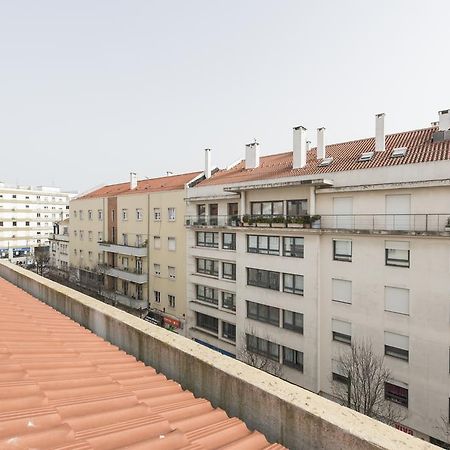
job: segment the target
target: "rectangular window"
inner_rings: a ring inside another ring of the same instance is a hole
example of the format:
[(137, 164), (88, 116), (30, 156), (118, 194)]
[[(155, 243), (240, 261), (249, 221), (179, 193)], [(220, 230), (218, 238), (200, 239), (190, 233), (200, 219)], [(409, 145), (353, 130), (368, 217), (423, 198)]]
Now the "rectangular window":
[(254, 320), (267, 323), (274, 325), (278, 327), (279, 325), (279, 308), (274, 307), (253, 302), (247, 300), (247, 317)]
[(267, 202), (251, 202), (251, 214), (258, 216), (263, 215), (268, 216), (279, 215), (283, 215), (283, 201), (269, 201)]
[(339, 261), (345, 261), (352, 262), (352, 241), (348, 240), (333, 240), (333, 259)]
[(92, 251), (88, 251), (88, 257), (89, 261), (92, 261), (93, 259), (93, 253)]
[(136, 211), (136, 220), (138, 221), (142, 221), (143, 219), (143, 210), (141, 208), (137, 208)]
[(403, 241), (385, 241), (385, 264), (389, 266), (406, 267), (410, 267), (410, 246), (409, 242)]
[(160, 264), (154, 264), (154, 272), (155, 276), (160, 276), (161, 274)]
[(303, 352), (292, 349), (287, 347), (283, 347), (283, 364), (300, 371), (301, 372), (303, 372)]
[(174, 295), (170, 295), (169, 293), (168, 297), (169, 307), (174, 308), (175, 308), (176, 304), (176, 300)]
[(335, 319), (332, 319), (332, 340), (351, 345), (351, 323), (349, 322), (339, 320)]
[(91, 241), (92, 241), (93, 237), (93, 233), (92, 231), (88, 231), (88, 240)]
[(171, 251), (175, 251), (176, 249), (176, 241), (175, 237), (168, 237), (168, 250)]
[(217, 260), (213, 260), (200, 258), (196, 258), (196, 267), (197, 273), (199, 273), (213, 276), (218, 277), (219, 268), (219, 264)]
[(307, 202), (306, 198), (301, 200), (288, 200), (287, 203), (287, 215), (290, 216), (301, 216), (306, 215), (308, 214), (307, 207)]
[(347, 384), (348, 384), (348, 374), (346, 374), (344, 370), (340, 361), (332, 359), (332, 380), (340, 383)]
[(161, 219), (161, 209), (159, 208), (155, 208), (154, 207), (153, 212), (154, 221), (160, 221)]
[(88, 220), (92, 221), (93, 219), (93, 214), (92, 210), (88, 210)]
[(352, 282), (348, 280), (332, 279), (332, 300), (335, 301), (350, 304), (352, 303)]
[(98, 210), (98, 220), (101, 221), (103, 220), (103, 210)]
[(217, 334), (218, 332), (218, 319), (198, 312), (196, 312), (196, 322), (197, 326), (205, 329)]
[(209, 217), (208, 217), (210, 226), (211, 225), (218, 225), (218, 204), (214, 203), (216, 204), (209, 204)]
[(386, 382), (385, 385), (385, 399), (399, 404), (407, 408), (408, 406), (408, 389), (405, 387), (399, 386), (395, 384)]
[(255, 286), (278, 291), (280, 290), (280, 272), (269, 271), (260, 269), (251, 268), (247, 268), (247, 284), (251, 286)]
[(25, 224), (25, 226), (30, 226), (30, 222), (28, 221), (26, 221)]
[(128, 257), (122, 257), (122, 265), (124, 270), (128, 270), (128, 261), (129, 263)]
[(169, 207), (168, 210), (168, 221), (173, 222), (176, 220), (176, 211), (174, 207)]
[(80, 240), (84, 240), (84, 231), (82, 230), (81, 229), (79, 233), (80, 239)]
[(226, 292), (222, 292), (222, 308), (234, 311), (236, 310), (236, 296), (234, 293)]
[(161, 247), (161, 240), (159, 236), (154, 236), (154, 248), (156, 249), (160, 249)]
[(303, 335), (304, 319), (304, 314), (285, 310), (283, 312), (283, 328), (292, 330), (297, 332)]
[(122, 221), (127, 221), (128, 219), (128, 210), (126, 209), (122, 209)]
[(284, 237), (283, 240), (283, 256), (302, 258), (304, 257), (304, 237)]
[(174, 280), (176, 279), (176, 271), (175, 267), (171, 266), (168, 266), (168, 271), (169, 279)]
[(122, 235), (122, 241), (123, 245), (127, 246), (128, 244), (128, 234), (124, 233)]
[(255, 353), (268, 358), (277, 362), (279, 362), (279, 345), (264, 339), (251, 335), (247, 334), (246, 337), (247, 350), (253, 353)]
[(13, 221), (12, 224), (12, 226), (17, 226), (17, 221)]
[(236, 340), (236, 325), (226, 322), (222, 321), (222, 337), (232, 341), (235, 342)]
[(400, 288), (385, 286), (385, 310), (388, 311), (402, 314), (409, 315), (409, 289)]
[(236, 280), (236, 264), (226, 262), (222, 262), (222, 278), (230, 280)]
[(161, 301), (161, 295), (160, 291), (154, 291), (154, 300), (156, 303), (160, 303)]
[(102, 242), (103, 240), (103, 234), (102, 232), (98, 232), (98, 242)]
[(250, 253), (268, 254), (273, 255), (280, 255), (280, 250), (279, 246), (280, 242), (280, 238), (275, 236), (268, 236), (252, 235), (248, 235), (247, 238), (247, 251)]
[(304, 279), (303, 275), (289, 274), (283, 273), (283, 292), (292, 293), (292, 294), (303, 295), (304, 291)]
[(196, 285), (196, 299), (202, 301), (216, 305), (218, 305), (218, 290), (214, 288), (206, 286), (200, 285)]
[(204, 204), (200, 204), (198, 205), (197, 206), (197, 214), (198, 218), (197, 223), (199, 225), (205, 225), (206, 223), (206, 219), (205, 221), (206, 215), (206, 205)]
[(386, 355), (407, 361), (409, 361), (409, 336), (400, 335), (395, 333), (385, 332), (385, 355)]
[(223, 233), (222, 236), (223, 241), (222, 242), (222, 247), (223, 249), (232, 250), (236, 250), (236, 234), (234, 233)]
[(200, 231), (196, 232), (196, 245), (201, 247), (205, 247), (218, 248), (219, 246), (219, 233), (215, 232), (207, 232)]

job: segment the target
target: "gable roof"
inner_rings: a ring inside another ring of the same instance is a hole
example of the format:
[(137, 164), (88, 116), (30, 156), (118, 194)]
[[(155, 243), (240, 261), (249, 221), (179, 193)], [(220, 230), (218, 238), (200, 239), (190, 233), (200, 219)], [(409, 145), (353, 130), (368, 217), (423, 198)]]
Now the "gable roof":
[[(450, 159), (450, 141), (432, 142), (432, 135), (438, 128), (432, 127), (422, 129), (397, 133), (386, 136), (386, 150), (382, 152), (375, 152), (372, 158), (367, 161), (358, 161), (363, 152), (371, 152), (375, 150), (375, 138), (368, 138), (330, 145), (326, 145), (326, 156), (333, 158), (332, 164), (324, 166), (319, 166), (320, 162), (316, 157), (316, 147), (307, 152), (307, 165), (300, 169), (292, 169), (292, 151), (260, 157), (260, 166), (254, 169), (245, 169), (245, 159), (229, 169), (220, 170), (207, 179), (200, 182), (198, 186), (235, 183), (268, 179), (330, 173), (418, 163)], [(393, 148), (408, 147), (405, 156), (397, 157), (392, 157)]]

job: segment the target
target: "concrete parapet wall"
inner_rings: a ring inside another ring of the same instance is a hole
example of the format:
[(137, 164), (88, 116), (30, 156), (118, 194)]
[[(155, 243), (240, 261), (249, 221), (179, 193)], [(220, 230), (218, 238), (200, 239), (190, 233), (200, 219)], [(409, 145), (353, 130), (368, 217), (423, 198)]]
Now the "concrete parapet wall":
[(147, 322), (88, 296), (44, 278), (8, 262), (0, 262), (0, 276), (11, 282), (135, 357), (180, 383), (185, 388), (191, 390), (196, 396), (208, 398), (214, 406), (224, 409), (230, 416), (236, 416), (245, 421), (248, 426), (263, 432), (270, 441), (279, 442), (292, 449), (313, 450), (387, 449), (392, 450), (421, 449), (437, 449), (437, 447), (408, 435), (314, 394), (198, 344), (190, 340)]

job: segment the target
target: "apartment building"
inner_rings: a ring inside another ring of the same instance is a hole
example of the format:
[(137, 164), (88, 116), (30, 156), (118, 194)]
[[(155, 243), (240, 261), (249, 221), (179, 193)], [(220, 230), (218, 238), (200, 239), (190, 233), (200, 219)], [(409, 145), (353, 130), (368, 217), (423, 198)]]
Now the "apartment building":
[(60, 188), (50, 187), (36, 187), (36, 188), (20, 186), (12, 187), (0, 182), (0, 258), (18, 262), (31, 261), (35, 246), (47, 246), (49, 242), (49, 237), (53, 229), (53, 222), (69, 217), (69, 200), (76, 194), (67, 192), (62, 192)]
[(63, 278), (68, 278), (69, 274), (69, 218), (54, 223), (53, 228), (53, 233), (49, 235), (49, 267), (52, 273), (57, 276)]
[(70, 252), (70, 265), (78, 271), (78, 283), (96, 288), (114, 304), (119, 304), (134, 313), (184, 334), (185, 328), (186, 249), (184, 219), (186, 212), (185, 200), (187, 183), (192, 183), (199, 174), (197, 172), (138, 181), (135, 173), (130, 174), (130, 182), (105, 186), (71, 201)]
[(293, 151), (261, 157), (257, 142), (245, 146), (245, 159), (226, 169), (211, 173), (208, 150), (203, 179), (188, 190), (188, 213), (186, 217), (188, 252), (187, 320), (190, 338), (223, 352), (241, 359), (244, 351), (250, 351), (279, 363), (287, 380), (323, 395), (332, 396), (334, 383), (345, 382), (345, 374), (339, 373), (339, 356), (348, 350), (351, 342), (369, 340), (377, 354), (385, 355), (385, 365), (392, 371), (393, 380), (385, 385), (385, 399), (399, 405), (407, 417), (398, 427), (411, 434), (436, 442), (445, 438), (438, 428), (442, 417), (449, 418), (450, 386), (449, 352), (450, 348), (450, 203), (450, 110), (439, 112), (439, 123), (423, 129), (384, 135), (384, 113), (376, 116), (375, 137), (325, 146), (325, 128), (317, 129), (317, 147), (308, 150), (305, 127), (293, 129)]

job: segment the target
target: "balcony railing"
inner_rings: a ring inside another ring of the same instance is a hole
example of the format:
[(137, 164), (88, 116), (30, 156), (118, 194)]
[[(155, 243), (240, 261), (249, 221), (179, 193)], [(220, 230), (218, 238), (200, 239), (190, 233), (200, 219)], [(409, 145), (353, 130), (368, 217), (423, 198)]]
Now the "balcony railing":
[(147, 256), (147, 241), (140, 243), (129, 242), (125, 244), (121, 244), (113, 243), (105, 241), (99, 241), (98, 243), (100, 248), (105, 251), (113, 253), (126, 255), (130, 256), (143, 257)]
[(147, 282), (147, 272), (145, 274), (141, 268), (137, 269), (128, 268), (120, 267), (116, 267), (105, 265), (105, 273), (110, 276), (118, 278), (139, 284), (143, 284)]
[(215, 216), (200, 217), (196, 216), (186, 216), (185, 225), (189, 227), (243, 227), (298, 228), (308, 228), (326, 230), (345, 230), (364, 231), (411, 232), (434, 233), (450, 232), (450, 212), (448, 213), (422, 214), (356, 214), (300, 216), (272, 215)]

